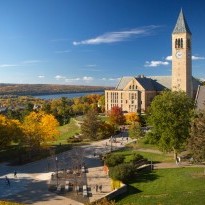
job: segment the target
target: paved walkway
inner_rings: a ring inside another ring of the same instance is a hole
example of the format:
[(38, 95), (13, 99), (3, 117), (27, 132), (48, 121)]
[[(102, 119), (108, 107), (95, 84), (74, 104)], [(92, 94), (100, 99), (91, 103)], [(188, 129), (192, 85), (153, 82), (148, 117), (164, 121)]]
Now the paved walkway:
[[(0, 200), (8, 200), (20, 202), (27, 204), (41, 205), (58, 205), (62, 204), (69, 205), (78, 205), (83, 204), (64, 196), (58, 195), (56, 193), (48, 191), (48, 185), (51, 174), (53, 172), (56, 170), (55, 158), (50, 157), (42, 160), (31, 163), (21, 166), (8, 166), (4, 163), (0, 163)], [(91, 194), (88, 201), (94, 201), (101, 198), (111, 191), (111, 183), (109, 178), (104, 172), (102, 163), (98, 156), (111, 150), (119, 149), (125, 146), (129, 142), (131, 142), (130, 138), (128, 141), (120, 137), (116, 138), (116, 143), (112, 143), (107, 140), (104, 140), (92, 143), (91, 145), (83, 146), (74, 149), (75, 151), (79, 149), (79, 152), (83, 152), (86, 165), (88, 166), (87, 180), (87, 184), (90, 189)], [(59, 160), (64, 161), (64, 163), (58, 166), (69, 166), (69, 162), (73, 154), (73, 150), (69, 150), (69, 151), (62, 153), (57, 156)], [(96, 185), (102, 185), (102, 192), (96, 190)], [(6, 179), (6, 175), (10, 181), (10, 186), (8, 185)], [(17, 177), (14, 177), (14, 173), (15, 169), (17, 172)]]

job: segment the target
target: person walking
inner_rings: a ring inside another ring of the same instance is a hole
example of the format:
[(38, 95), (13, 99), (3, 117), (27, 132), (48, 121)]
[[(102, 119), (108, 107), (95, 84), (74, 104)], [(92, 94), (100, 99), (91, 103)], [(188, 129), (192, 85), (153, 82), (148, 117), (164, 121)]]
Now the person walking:
[(17, 171), (15, 169), (14, 174), (14, 178), (17, 178)]
[(8, 177), (6, 175), (5, 178), (8, 186), (10, 187), (10, 181)]

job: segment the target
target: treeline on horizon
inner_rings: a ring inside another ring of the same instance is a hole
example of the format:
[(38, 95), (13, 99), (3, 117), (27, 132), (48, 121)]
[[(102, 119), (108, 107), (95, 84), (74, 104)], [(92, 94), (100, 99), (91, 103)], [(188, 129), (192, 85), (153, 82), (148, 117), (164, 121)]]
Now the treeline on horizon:
[(29, 95), (33, 96), (37, 95), (41, 95), (67, 93), (71, 93), (90, 92), (96, 92), (103, 91), (107, 89), (111, 89), (114, 87), (102, 86), (96, 86), (76, 85), (68, 85), (48, 84), (12, 84), (0, 83), (0, 95), (16, 95), (20, 96)]

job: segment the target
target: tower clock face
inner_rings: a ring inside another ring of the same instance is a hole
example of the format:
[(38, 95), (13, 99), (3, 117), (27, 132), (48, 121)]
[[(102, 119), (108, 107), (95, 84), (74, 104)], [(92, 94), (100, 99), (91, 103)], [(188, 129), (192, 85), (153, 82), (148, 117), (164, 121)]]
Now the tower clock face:
[(179, 60), (182, 56), (182, 52), (181, 51), (177, 51), (176, 54), (176, 56)]

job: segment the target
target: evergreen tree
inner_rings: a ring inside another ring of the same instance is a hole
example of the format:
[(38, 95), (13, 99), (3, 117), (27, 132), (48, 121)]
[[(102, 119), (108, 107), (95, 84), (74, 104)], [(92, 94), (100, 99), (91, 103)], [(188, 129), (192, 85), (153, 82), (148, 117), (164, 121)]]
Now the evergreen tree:
[(91, 110), (89, 111), (88, 111), (86, 115), (85, 116), (85, 117), (81, 126), (81, 131), (83, 136), (86, 138), (93, 140), (97, 140), (98, 138), (98, 132), (100, 125), (100, 123), (98, 119), (97, 113)]

